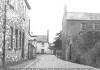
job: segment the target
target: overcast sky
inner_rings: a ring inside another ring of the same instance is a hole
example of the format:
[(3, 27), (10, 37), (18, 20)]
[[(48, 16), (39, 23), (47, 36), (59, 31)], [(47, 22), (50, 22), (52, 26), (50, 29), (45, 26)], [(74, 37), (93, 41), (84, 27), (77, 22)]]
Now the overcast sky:
[(28, 0), (30, 5), (31, 5), (31, 8), (33, 9), (31, 9), (29, 14), (31, 22), (31, 33), (34, 35), (45, 35), (47, 34), (47, 30), (48, 28), (50, 32), (49, 39), (50, 37), (50, 42), (52, 42), (54, 38), (56, 33), (60, 31), (62, 28), (62, 20), (64, 12), (64, 5), (68, 6), (67, 7), (67, 11), (70, 12), (85, 12), (96, 13), (100, 13), (100, 7), (99, 9), (100, 5), (100, 1), (98, 0)]

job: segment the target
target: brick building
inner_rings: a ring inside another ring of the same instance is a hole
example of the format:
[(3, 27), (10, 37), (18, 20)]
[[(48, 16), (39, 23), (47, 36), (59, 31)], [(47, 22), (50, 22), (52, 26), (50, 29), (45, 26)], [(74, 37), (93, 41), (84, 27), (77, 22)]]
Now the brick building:
[(85, 31), (100, 31), (100, 14), (95, 13), (91, 13), (77, 12), (66, 12), (65, 10), (65, 12), (62, 25), (62, 42), (63, 50), (66, 50), (62, 53), (64, 53), (63, 56), (65, 56), (65, 57), (67, 61), (70, 50), (70, 46), (69, 48), (67, 40), (70, 40), (70, 43), (72, 43), (72, 40), (71, 39), (73, 35), (79, 34)]

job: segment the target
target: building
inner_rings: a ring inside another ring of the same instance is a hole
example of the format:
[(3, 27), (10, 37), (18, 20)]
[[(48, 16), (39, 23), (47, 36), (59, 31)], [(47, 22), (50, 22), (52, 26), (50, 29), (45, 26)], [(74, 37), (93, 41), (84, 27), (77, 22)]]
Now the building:
[[(28, 13), (27, 15), (29, 8), (30, 10), (30, 7), (27, 1), (28, 0), (0, 0), (1, 1), (0, 4), (1, 9), (0, 9), (2, 16), (0, 16), (1, 20), (0, 22), (1, 24), (0, 26), (2, 30), (0, 32), (0, 40), (1, 38), (0, 42), (1, 40), (0, 47), (2, 48), (4, 47), (2, 42), (3, 40), (3, 31), (2, 24), (3, 26), (5, 19), (6, 21), (6, 25), (5, 23), (6, 27), (6, 33), (5, 40), (6, 38), (5, 43), (5, 54), (6, 58), (5, 56), (6, 61), (13, 61), (11, 60), (15, 61), (15, 60), (17, 61), (22, 59), (26, 59), (27, 57), (28, 49), (27, 51), (28, 45), (28, 39), (29, 33), (28, 35), (29, 20)], [(7, 15), (6, 16), (6, 17), (3, 16)], [(3, 12), (6, 11), (5, 13)]]
[(72, 38), (71, 40), (72, 36), (73, 36), (77, 34), (80, 34), (87, 31), (100, 31), (100, 14), (95, 13), (91, 13), (77, 12), (66, 12), (65, 10), (65, 12), (62, 25), (62, 45), (64, 52), (63, 51), (63, 56), (66, 56), (64, 57), (67, 61), (70, 50), (70, 47), (68, 45), (68, 41), (69, 39), (71, 45), (72, 42)]
[(38, 35), (36, 38), (37, 42), (36, 49), (36, 53), (43, 53), (41, 54), (47, 53), (51, 53), (51, 52), (49, 48), (48, 36), (44, 35)]
[(34, 44), (35, 39), (32, 39), (28, 40), (28, 59), (32, 59), (36, 57), (36, 46)]

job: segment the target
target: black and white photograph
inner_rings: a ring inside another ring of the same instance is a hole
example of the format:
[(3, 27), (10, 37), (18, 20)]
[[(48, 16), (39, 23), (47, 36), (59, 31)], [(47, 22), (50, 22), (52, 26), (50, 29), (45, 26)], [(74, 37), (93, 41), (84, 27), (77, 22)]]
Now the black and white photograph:
[(100, 70), (100, 7), (100, 1), (98, 0), (0, 0), (0, 70)]

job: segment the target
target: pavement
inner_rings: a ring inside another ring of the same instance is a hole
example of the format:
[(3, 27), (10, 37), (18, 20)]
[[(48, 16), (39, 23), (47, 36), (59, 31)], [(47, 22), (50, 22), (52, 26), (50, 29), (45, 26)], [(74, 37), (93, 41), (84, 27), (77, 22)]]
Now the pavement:
[(8, 68), (8, 70), (100, 70), (100, 69), (97, 69), (93, 67), (89, 66), (82, 65), (70, 62), (66, 61), (64, 61), (60, 59), (53, 55), (42, 55), (38, 56), (35, 60), (31, 60), (27, 62), (23, 63), (19, 65), (13, 66)]

